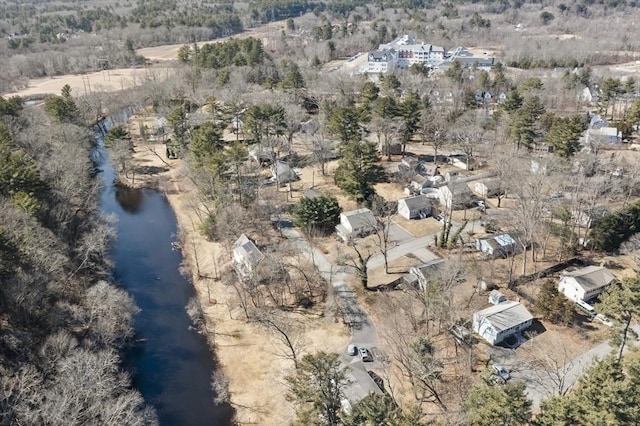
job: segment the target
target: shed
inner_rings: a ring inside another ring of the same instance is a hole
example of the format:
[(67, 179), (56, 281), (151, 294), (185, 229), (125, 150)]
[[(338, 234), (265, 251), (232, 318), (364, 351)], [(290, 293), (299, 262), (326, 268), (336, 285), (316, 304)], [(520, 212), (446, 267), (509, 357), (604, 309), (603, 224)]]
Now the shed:
[(398, 200), (398, 214), (407, 219), (422, 219), (428, 217), (431, 213), (431, 209), (432, 207), (428, 197), (425, 195), (416, 195), (418, 196), (409, 197)]
[(354, 237), (362, 237), (373, 233), (377, 227), (377, 221), (372, 211), (366, 208), (362, 208), (357, 210), (341, 213), (340, 218), (340, 223), (336, 227), (336, 232), (345, 242)]
[(323, 195), (322, 192), (316, 189), (308, 189), (303, 195), (304, 198), (310, 199), (314, 199), (322, 196)]
[(558, 287), (558, 291), (562, 293), (568, 298), (574, 301), (589, 301), (603, 292), (611, 283), (615, 281), (615, 278), (606, 268), (598, 266), (589, 266), (587, 267), (564, 273), (560, 279)]
[(501, 303), (506, 301), (506, 296), (497, 290), (493, 289), (490, 293), (488, 298), (490, 303), (494, 305)]
[(519, 302), (513, 301), (506, 301), (477, 312), (473, 314), (473, 330), (491, 344), (494, 345), (503, 341), (508, 337), (521, 332), (526, 329), (532, 324), (533, 318), (532, 314)]

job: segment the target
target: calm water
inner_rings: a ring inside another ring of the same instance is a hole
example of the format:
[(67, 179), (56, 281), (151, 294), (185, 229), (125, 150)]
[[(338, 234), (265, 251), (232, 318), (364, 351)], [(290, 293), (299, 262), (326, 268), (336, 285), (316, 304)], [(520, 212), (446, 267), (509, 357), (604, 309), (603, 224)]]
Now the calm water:
[(177, 227), (175, 215), (164, 194), (151, 190), (135, 190), (113, 186), (114, 172), (111, 165), (102, 163), (103, 175), (106, 183), (100, 200), (104, 213), (117, 215), (117, 239), (113, 246), (111, 256), (115, 263), (115, 278), (134, 298), (141, 311), (135, 318), (136, 337), (142, 340), (141, 344), (129, 352), (125, 358), (126, 368), (131, 372), (134, 385), (142, 394), (146, 402), (156, 408), (161, 425), (230, 425), (231, 411), (230, 406), (214, 406), (212, 400), (214, 395), (210, 387), (211, 374), (216, 367), (205, 339), (190, 328), (191, 322), (184, 307), (195, 293), (191, 283), (178, 273), (182, 258), (180, 252), (173, 250), (171, 243), (176, 239)]

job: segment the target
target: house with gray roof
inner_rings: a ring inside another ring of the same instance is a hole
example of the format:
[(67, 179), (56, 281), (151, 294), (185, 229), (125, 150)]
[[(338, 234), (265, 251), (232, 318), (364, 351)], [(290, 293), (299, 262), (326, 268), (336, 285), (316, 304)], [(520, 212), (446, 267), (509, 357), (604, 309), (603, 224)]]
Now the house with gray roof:
[(562, 293), (568, 298), (574, 301), (588, 301), (594, 298), (604, 292), (608, 286), (614, 282), (615, 278), (606, 268), (598, 266), (588, 266), (588, 267), (577, 269), (573, 271), (565, 272), (560, 279), (558, 287), (558, 291)]
[(472, 329), (488, 342), (493, 345), (500, 343), (510, 336), (514, 335), (523, 331), (531, 326), (533, 319), (532, 315), (520, 302), (512, 301), (506, 301), (477, 312), (473, 314)]
[(416, 195), (416, 196), (404, 198), (398, 200), (398, 214), (403, 217), (409, 220), (412, 219), (422, 219), (428, 217), (431, 213), (432, 207), (429, 198), (425, 195)]
[(260, 262), (264, 259), (264, 255), (260, 251), (251, 239), (248, 238), (245, 234), (241, 234), (237, 241), (233, 244), (233, 264), (234, 268), (241, 279), (247, 279), (252, 276)]
[(443, 259), (438, 258), (411, 268), (410, 267), (409, 273), (405, 275), (404, 281), (422, 290), (426, 288), (428, 284), (441, 276), (440, 273), (445, 264)]
[(273, 165), (271, 166), (271, 170), (273, 177), (272, 179), (279, 185), (283, 185), (287, 183), (293, 182), (298, 180), (299, 178), (296, 172), (286, 163), (282, 161), (278, 161)]
[(340, 223), (336, 227), (337, 234), (346, 242), (353, 238), (362, 237), (366, 236), (374, 232), (377, 228), (377, 221), (372, 211), (366, 208), (363, 208), (352, 211), (340, 213)]
[(515, 254), (517, 247), (517, 241), (512, 235), (508, 233), (494, 235), (476, 239), (476, 249), (480, 251), (487, 256), (492, 257), (507, 257)]

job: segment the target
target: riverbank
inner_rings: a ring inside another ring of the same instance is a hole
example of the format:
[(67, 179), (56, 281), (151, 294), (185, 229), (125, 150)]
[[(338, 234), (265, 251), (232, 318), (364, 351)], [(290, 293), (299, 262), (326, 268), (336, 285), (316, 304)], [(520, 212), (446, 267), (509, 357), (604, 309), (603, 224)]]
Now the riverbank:
[[(220, 279), (225, 274), (234, 273), (230, 266), (231, 257), (219, 244), (205, 240), (199, 232), (199, 225), (205, 217), (197, 198), (197, 192), (185, 173), (182, 160), (170, 160), (166, 158), (164, 144), (152, 141), (144, 142), (138, 136), (139, 123), (149, 119), (141, 116), (133, 116), (129, 121), (129, 130), (134, 140), (134, 158), (128, 173), (129, 178), (122, 176), (120, 180), (134, 187), (150, 187), (164, 192), (176, 215), (180, 234), (177, 239), (182, 249), (185, 269), (190, 275), (205, 316), (206, 332), (212, 352), (230, 383), (231, 402), (237, 410), (237, 420), (241, 423), (250, 423), (264, 425), (280, 425), (290, 423), (294, 416), (295, 408), (286, 399), (287, 388), (284, 378), (293, 372), (293, 362), (281, 356), (284, 348), (273, 334), (258, 325), (246, 322), (239, 306), (235, 306), (233, 295)], [(349, 341), (349, 331), (344, 325), (327, 321), (323, 316), (295, 318), (304, 326), (304, 353), (319, 351), (341, 352)]]

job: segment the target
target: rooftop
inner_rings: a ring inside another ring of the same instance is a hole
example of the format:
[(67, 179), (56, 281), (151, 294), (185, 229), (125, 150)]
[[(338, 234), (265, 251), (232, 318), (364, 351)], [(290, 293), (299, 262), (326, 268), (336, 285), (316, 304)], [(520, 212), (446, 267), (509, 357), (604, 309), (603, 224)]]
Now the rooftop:
[(564, 273), (563, 276), (575, 278), (579, 285), (586, 291), (598, 289), (607, 286), (616, 279), (606, 268), (598, 266), (589, 266), (587, 267)]
[(490, 322), (497, 332), (503, 331), (533, 319), (532, 315), (520, 302), (512, 301), (506, 301), (477, 312), (474, 315), (474, 317), (481, 317)]

